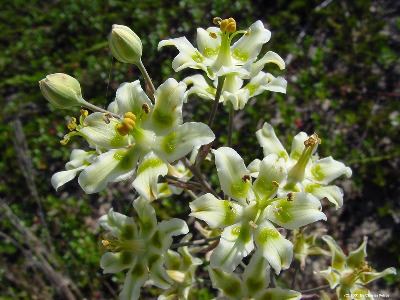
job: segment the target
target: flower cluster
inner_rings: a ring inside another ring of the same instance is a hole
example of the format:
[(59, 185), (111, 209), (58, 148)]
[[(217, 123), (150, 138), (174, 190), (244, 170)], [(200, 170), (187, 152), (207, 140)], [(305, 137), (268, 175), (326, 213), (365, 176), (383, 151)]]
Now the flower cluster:
[[(64, 171), (56, 172), (50, 181), (56, 190), (77, 176), (79, 185), (88, 194), (101, 192), (112, 182), (131, 180), (133, 188), (140, 196), (132, 203), (137, 216), (129, 217), (111, 210), (98, 221), (104, 230), (102, 244), (105, 250), (100, 262), (104, 273), (125, 272), (125, 280), (120, 295), (121, 299), (139, 299), (141, 287), (145, 284), (152, 284), (163, 290), (158, 299), (192, 299), (196, 297), (195, 287), (203, 282), (196, 279), (196, 269), (207, 270), (213, 286), (229, 299), (301, 299), (301, 293), (287, 288), (282, 284), (269, 287), (271, 269), (278, 275), (290, 266), (295, 257), (303, 268), (309, 255), (332, 255), (332, 267), (320, 272), (336, 290), (340, 300), (348, 293), (369, 293), (365, 285), (373, 280), (395, 272), (392, 268), (379, 272), (373, 271), (364, 260), (366, 242), (346, 257), (330, 236), (322, 237), (328, 244), (330, 252), (316, 245), (316, 234), (304, 235), (304, 227), (328, 217), (322, 212), (321, 200), (326, 199), (339, 208), (343, 205), (343, 191), (331, 182), (343, 175), (349, 177), (353, 174), (349, 167), (331, 157), (319, 158), (316, 151), (321, 140), (316, 133), (311, 135), (301, 132), (294, 137), (290, 152), (286, 151), (268, 122), (255, 133), (265, 157), (254, 160), (247, 166), (237, 151), (227, 146), (212, 149), (215, 136), (211, 128), (220, 101), (230, 107), (230, 114), (243, 109), (250, 98), (267, 91), (286, 93), (286, 79), (263, 71), (266, 63), (273, 63), (282, 70), (286, 67), (283, 59), (271, 50), (261, 56), (262, 48), (270, 39), (271, 33), (259, 20), (244, 30), (238, 30), (235, 19), (214, 18), (215, 27), (197, 29), (197, 49), (184, 37), (160, 41), (159, 47), (174, 46), (180, 51), (171, 64), (176, 72), (188, 67), (205, 73), (188, 76), (181, 83), (170, 77), (156, 89), (142, 62), (143, 46), (139, 37), (128, 27), (114, 24), (109, 39), (110, 51), (119, 62), (137, 65), (145, 81), (145, 90), (139, 80), (123, 83), (116, 91), (115, 99), (105, 110), (84, 100), (79, 82), (68, 74), (52, 73), (38, 83), (44, 97), (57, 108), (66, 109), (82, 108), (78, 119), (73, 117), (67, 126), (69, 131), (61, 142), (64, 146), (73, 136), (81, 136), (87, 143), (87, 149), (74, 149)], [(188, 204), (191, 216), (198, 219), (195, 228), (207, 238), (192, 241), (193, 234), (186, 235), (172, 250), (173, 236), (186, 234), (190, 231), (184, 220), (172, 219), (158, 223), (152, 201), (181, 193), (185, 190), (194, 200)], [(182, 105), (193, 95), (214, 101), (208, 125), (200, 122), (183, 122)], [(201, 171), (200, 165), (207, 156), (214, 162), (220, 187), (215, 190)], [(197, 254), (205, 253), (206, 264)]]

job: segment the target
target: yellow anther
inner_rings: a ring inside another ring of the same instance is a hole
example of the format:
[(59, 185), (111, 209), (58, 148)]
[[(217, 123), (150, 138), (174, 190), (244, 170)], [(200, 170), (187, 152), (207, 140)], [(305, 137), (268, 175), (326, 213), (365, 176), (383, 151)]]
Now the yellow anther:
[(110, 244), (111, 243), (107, 240), (103, 240), (101, 241), (103, 246), (106, 247), (108, 247)]
[(75, 117), (72, 117), (67, 126), (67, 127), (70, 131), (74, 131), (76, 129), (77, 125), (76, 121), (77, 121)]
[(209, 35), (211, 38), (216, 39), (217, 38), (217, 34), (214, 32), (210, 32)]
[(68, 144), (69, 140), (70, 139), (64, 138), (61, 140), (60, 139), (60, 144), (64, 146)]
[(245, 175), (242, 177), (242, 181), (245, 182), (249, 181), (251, 179), (249, 175)]
[(125, 126), (129, 128), (130, 130), (133, 129), (136, 123), (134, 122), (136, 121), (130, 118), (124, 118), (122, 122), (124, 125)]
[(148, 104), (146, 103), (145, 102), (142, 106), (142, 110), (147, 114), (150, 112), (150, 108)]
[(80, 110), (81, 116), (86, 117), (88, 116), (89, 112), (87, 110), (83, 109)]
[(136, 115), (131, 112), (126, 112), (128, 113), (125, 113), (124, 117), (127, 118), (132, 119), (130, 120), (136, 121)]
[(222, 32), (225, 32), (232, 33), (236, 31), (236, 21), (232, 18), (228, 18), (230, 19), (225, 19), (220, 22), (220, 28)]
[(130, 130), (125, 124), (121, 123), (121, 124), (116, 125), (116, 129), (119, 134), (123, 136), (127, 135), (128, 134)]
[(273, 186), (278, 188), (279, 187), (279, 183), (276, 181), (272, 181), (272, 184)]
[(214, 17), (213, 20), (213, 24), (216, 25), (220, 25), (220, 24), (222, 20), (220, 17)]
[(294, 199), (294, 194), (290, 192), (290, 193), (287, 194), (287, 200), (289, 201), (293, 201)]
[(321, 144), (321, 140), (316, 133), (312, 134), (304, 143), (304, 145), (307, 147), (313, 147), (318, 144)]

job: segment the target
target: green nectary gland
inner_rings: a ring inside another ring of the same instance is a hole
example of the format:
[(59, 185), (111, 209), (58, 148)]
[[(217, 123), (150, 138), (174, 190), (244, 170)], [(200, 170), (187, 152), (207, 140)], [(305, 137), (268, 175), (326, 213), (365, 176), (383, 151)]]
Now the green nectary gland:
[(167, 154), (173, 153), (177, 146), (177, 135), (175, 132), (171, 132), (171, 133), (164, 137), (164, 139), (162, 142), (162, 148)]
[(156, 168), (162, 166), (163, 162), (161, 159), (157, 158), (151, 158), (146, 160), (140, 164), (137, 170), (137, 175), (138, 175), (147, 170), (152, 168)]
[(279, 232), (275, 229), (269, 228), (265, 228), (261, 230), (258, 236), (258, 240), (262, 243), (265, 243), (269, 240), (274, 239), (278, 239), (280, 235), (279, 236)]
[(324, 179), (325, 177), (324, 172), (323, 174), (322, 167), (319, 165), (318, 164), (314, 165), (311, 169), (311, 172), (312, 174), (315, 179), (320, 181)]

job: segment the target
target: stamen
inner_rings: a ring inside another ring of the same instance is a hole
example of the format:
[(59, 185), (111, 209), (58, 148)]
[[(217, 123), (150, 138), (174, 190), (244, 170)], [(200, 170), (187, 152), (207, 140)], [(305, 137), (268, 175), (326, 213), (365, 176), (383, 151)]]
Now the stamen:
[(293, 201), (294, 199), (295, 194), (294, 196), (294, 194), (290, 192), (290, 193), (287, 194), (287, 201)]
[(220, 24), (222, 20), (220, 17), (214, 17), (212, 22), (213, 22), (214, 25), (220, 25)]
[(103, 119), (106, 124), (109, 124), (110, 123), (110, 119), (111, 115), (109, 114), (104, 114), (103, 117)]
[(210, 32), (209, 35), (211, 38), (216, 39), (217, 38), (217, 34), (214, 32)]
[(245, 182), (249, 181), (250, 180), (250, 176), (249, 175), (245, 175), (242, 177), (242, 181)]
[(233, 33), (236, 31), (236, 21), (232, 18), (228, 18), (230, 19), (225, 19), (220, 22), (220, 28), (222, 32)]
[(312, 134), (304, 143), (304, 145), (307, 147), (313, 147), (318, 144), (321, 144), (321, 140), (316, 133)]
[(277, 188), (279, 187), (279, 183), (276, 181), (272, 181), (272, 185)]
[(76, 129), (77, 125), (76, 121), (77, 121), (75, 117), (72, 117), (67, 125), (67, 127), (70, 131), (74, 131)]
[(136, 123), (136, 115), (131, 112), (127, 112), (126, 114), (125, 112), (124, 118), (121, 123), (116, 126), (116, 130), (117, 130), (119, 134), (123, 136), (126, 135), (135, 127)]
[(88, 110), (82, 109), (80, 111), (82, 117), (87, 117), (89, 113)]
[(145, 102), (142, 106), (142, 110), (147, 114), (150, 112), (150, 108), (148, 104), (146, 103)]
[(257, 229), (258, 227), (258, 225), (252, 220), (248, 222), (250, 223), (249, 224), (252, 228)]

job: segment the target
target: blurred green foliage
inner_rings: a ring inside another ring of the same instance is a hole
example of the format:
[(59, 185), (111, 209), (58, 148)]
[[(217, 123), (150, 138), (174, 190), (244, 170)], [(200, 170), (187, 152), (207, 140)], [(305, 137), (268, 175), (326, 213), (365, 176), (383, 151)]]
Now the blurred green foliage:
[[(67, 112), (51, 108), (40, 94), (37, 82), (48, 73), (63, 72), (79, 78), (85, 98), (101, 106), (109, 104), (119, 83), (139, 78), (139, 70), (112, 60), (107, 45), (107, 36), (113, 23), (128, 25), (142, 38), (144, 50), (143, 60), (157, 85), (170, 76), (181, 79), (192, 71), (176, 74), (172, 71), (171, 62), (176, 53), (174, 49), (156, 50), (161, 39), (186, 35), (194, 43), (196, 27), (209, 27), (213, 16), (234, 17), (242, 29), (260, 18), (272, 32), (272, 38), (263, 51), (273, 50), (289, 61), (284, 73), (271, 67), (270, 72), (283, 75), (288, 81), (287, 95), (262, 94), (235, 117), (234, 143), (247, 162), (262, 155), (254, 134), (264, 121), (271, 122), (288, 146), (297, 131), (316, 132), (324, 139), (319, 151), (322, 156), (332, 155), (350, 164), (354, 171), (353, 184), (345, 183), (345, 205), (338, 219), (346, 226), (338, 227), (336, 233), (345, 242), (354, 237), (353, 233), (368, 217), (378, 224), (378, 228), (389, 231), (390, 237), (380, 242), (380, 236), (371, 237), (378, 241), (370, 249), (370, 257), (378, 268), (399, 264), (400, 244), (394, 233), (399, 231), (399, 189), (398, 185), (400, 148), (399, 63), (400, 19), (390, 1), (278, 1), (273, 2), (240, 0), (202, 1), (187, 0), (173, 1), (28, 1), (16, 0), (3, 4), (0, 13), (0, 81), (1, 105), (0, 146), (1, 150), (0, 173), (0, 195), (28, 228), (45, 241), (46, 233), (39, 217), (39, 209), (26, 183), (26, 176), (33, 176), (41, 201), (61, 271), (70, 276), (84, 296), (90, 299), (110, 299), (117, 290), (119, 278), (102, 275), (99, 266), (100, 250), (96, 220), (110, 205), (127, 212), (134, 196), (127, 185), (122, 184), (99, 195), (84, 195), (76, 183), (69, 184), (58, 194), (50, 187), (51, 174), (63, 168), (71, 149), (79, 147), (79, 141), (74, 141), (65, 148), (58, 143), (66, 131)], [(56, 297), (57, 293), (43, 275), (35, 273), (18, 248), (3, 238), (0, 247), (0, 299), (43, 299)], [(16, 119), (21, 120), (34, 171), (33, 175), (22, 167), (13, 125)], [(188, 199), (182, 198), (177, 206), (173, 199), (156, 204), (159, 217), (186, 216)], [(185, 113), (187, 119), (206, 120), (211, 103), (192, 101), (186, 106)], [(227, 114), (221, 108), (215, 128), (219, 145), (226, 142)], [(12, 237), (14, 228), (3, 216), (0, 220), (0, 230)], [(198, 291), (197, 299), (208, 299), (212, 296), (206, 287)], [(400, 281), (398, 277), (387, 282), (393, 286)], [(211, 174), (212, 182), (217, 182), (216, 175)]]

